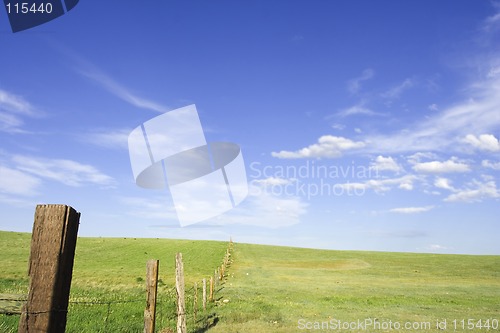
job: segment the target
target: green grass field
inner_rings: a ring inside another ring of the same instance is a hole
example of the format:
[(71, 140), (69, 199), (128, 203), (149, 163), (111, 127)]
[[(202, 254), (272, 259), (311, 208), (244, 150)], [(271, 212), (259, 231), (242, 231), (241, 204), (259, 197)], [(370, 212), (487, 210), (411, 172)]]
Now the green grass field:
[[(318, 250), (243, 244), (236, 243), (227, 277), (218, 294), (220, 301), (208, 311), (217, 315), (219, 322), (207, 332), (410, 332), (499, 332), (500, 308), (500, 256), (471, 256)], [(77, 248), (71, 294), (72, 301), (113, 300), (131, 300), (136, 302), (98, 305), (71, 304), (68, 316), (68, 332), (141, 332), (145, 296), (144, 287), (145, 265), (148, 258), (160, 259), (160, 284), (159, 299), (167, 299), (174, 282), (174, 252), (183, 252), (187, 287), (213, 273), (213, 269), (221, 262), (228, 243), (221, 242), (144, 239), (79, 238)], [(27, 286), (26, 270), (29, 251), (30, 234), (0, 232), (0, 293), (25, 293)], [(18, 316), (0, 315), (0, 332), (16, 332)], [(172, 310), (172, 304), (160, 305), (158, 332), (164, 327), (172, 327), (173, 320), (160, 319)], [(204, 332), (203, 327), (195, 326), (188, 320), (189, 332)], [(343, 330), (342, 325), (355, 325)]]
[[(143, 314), (146, 301), (145, 285), (146, 263), (148, 259), (160, 259), (158, 292), (157, 323), (158, 330), (169, 327), (175, 328), (175, 254), (180, 251), (183, 255), (186, 290), (186, 295), (196, 282), (200, 283), (203, 278), (208, 278), (221, 263), (228, 245), (227, 242), (126, 238), (78, 238), (70, 298), (67, 332), (81, 333), (86, 332), (143, 332)], [(26, 233), (0, 232), (0, 294), (27, 294), (28, 283), (27, 272), (31, 235)], [(0, 315), (0, 333), (17, 332), (18, 316)], [(196, 329), (203, 327), (203, 323), (197, 323)], [(208, 309), (207, 317), (214, 309)], [(187, 303), (187, 309), (193, 304)], [(187, 294), (186, 302), (190, 301)]]

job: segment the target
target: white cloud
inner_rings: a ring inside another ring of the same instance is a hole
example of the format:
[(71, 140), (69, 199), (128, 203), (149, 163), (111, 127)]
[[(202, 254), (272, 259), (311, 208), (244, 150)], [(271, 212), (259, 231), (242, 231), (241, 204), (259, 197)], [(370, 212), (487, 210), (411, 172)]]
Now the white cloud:
[(348, 81), (347, 87), (349, 92), (352, 94), (354, 94), (358, 93), (361, 88), (361, 83), (364, 81), (371, 79), (374, 75), (374, 71), (371, 69), (365, 69), (360, 76), (352, 79)]
[(111, 130), (95, 131), (91, 133), (87, 133), (86, 135), (81, 137), (81, 140), (87, 142), (103, 147), (107, 148), (120, 149), (128, 149), (128, 139), (132, 129), (117, 129), (115, 130)]
[(10, 206), (25, 208), (32, 208), (37, 205), (37, 201), (33, 202), (33, 200), (27, 200), (24, 198), (16, 197), (11, 194), (7, 195), (2, 195), (0, 192), (0, 203), (2, 203), (6, 204)]
[[(282, 197), (275, 195), (270, 191), (265, 190), (267, 184), (251, 182), (249, 185), (249, 193), (247, 198), (237, 207), (218, 216), (202, 222), (206, 225), (248, 225), (269, 228), (279, 228), (294, 225), (300, 222), (300, 217), (307, 212), (307, 204), (302, 201), (299, 197), (293, 196)], [(129, 197), (120, 199), (130, 208), (128, 214), (142, 218), (168, 220), (177, 225), (177, 217), (173, 204), (164, 197), (157, 196), (146, 198)]]
[(342, 124), (334, 123), (336, 124), (331, 125), (332, 128), (338, 130), (343, 130), (346, 126)]
[(450, 202), (465, 202), (469, 203), (474, 202), (479, 202), (487, 198), (500, 198), (500, 192), (496, 187), (496, 183), (492, 180), (485, 182), (480, 182), (475, 180), (468, 184), (466, 189), (459, 190), (455, 193), (445, 198), (445, 201)]
[(277, 177), (267, 177), (269, 178), (261, 179), (257, 179), (252, 181), (252, 183), (259, 185), (265, 186), (281, 186), (288, 185), (297, 180), (293, 179), (288, 179)]
[(448, 190), (451, 191), (455, 191), (455, 189), (451, 184), (451, 180), (450, 180), (446, 178), (439, 177), (435, 179), (434, 184), (435, 187)]
[(34, 108), (27, 100), (20, 96), (15, 95), (4, 90), (0, 89), (0, 131), (3, 131), (11, 133), (21, 133), (26, 132), (21, 129), (21, 127), (24, 123), (21, 116), (35, 117), (43, 115), (42, 113)]
[(365, 182), (347, 183), (339, 184), (335, 184), (344, 190), (358, 193), (366, 190), (371, 189), (378, 193), (380, 193), (388, 191), (395, 187), (406, 190), (413, 190), (413, 183), (418, 177), (414, 175), (407, 175), (398, 178), (386, 179), (372, 179)]
[(376, 116), (384, 116), (383, 114), (379, 113), (376, 112), (363, 106), (362, 104), (359, 104), (340, 111), (335, 115), (342, 117), (345, 117), (357, 115)]
[(250, 183), (249, 195), (245, 201), (237, 207), (226, 214), (221, 215), (214, 219), (214, 223), (227, 225), (228, 224), (250, 225), (269, 228), (278, 228), (298, 224), (302, 215), (306, 214), (308, 205), (302, 201), (298, 196), (289, 196), (283, 197), (275, 195), (271, 192)]
[(118, 199), (126, 206), (126, 214), (143, 219), (158, 219), (170, 221), (178, 225), (178, 218), (174, 206), (170, 200), (170, 206), (166, 195), (155, 195), (149, 194), (148, 197), (123, 197)]
[(406, 90), (414, 86), (415, 84), (414, 80), (407, 78), (400, 84), (392, 88), (381, 94), (382, 97), (388, 99), (395, 99), (399, 98), (402, 93)]
[(412, 164), (415, 164), (425, 160), (437, 159), (438, 157), (439, 156), (431, 152), (417, 152), (407, 157), (408, 162)]
[(413, 166), (413, 168), (416, 172), (423, 173), (431, 173), (435, 174), (444, 173), (459, 173), (466, 172), (470, 171), (470, 167), (466, 164), (461, 162), (457, 162), (453, 159), (443, 162), (437, 161), (418, 163)]
[(319, 138), (317, 143), (296, 151), (287, 151), (273, 152), (270, 154), (274, 157), (286, 159), (309, 158), (333, 158), (340, 157), (343, 151), (365, 147), (365, 143), (360, 141), (356, 142), (346, 138), (328, 135), (324, 135)]
[(171, 109), (153, 101), (140, 97), (133, 93), (128, 89), (123, 86), (105, 74), (100, 71), (90, 64), (86, 63), (87, 69), (79, 71), (79, 73), (88, 78), (94, 81), (114, 95), (125, 101), (130, 104), (139, 108), (148, 109), (156, 112), (163, 113), (171, 110)]
[(0, 110), (6, 110), (15, 113), (33, 116), (37, 114), (36, 113), (33, 106), (26, 100), (23, 97), (15, 95), (4, 90), (0, 89)]
[(480, 150), (495, 152), (500, 151), (500, 143), (498, 139), (494, 135), (490, 134), (483, 134), (478, 137), (469, 133), (464, 139), (464, 142), (467, 143)]
[(434, 206), (425, 206), (423, 207), (403, 207), (390, 209), (389, 211), (393, 213), (408, 214), (414, 214), (419, 213), (426, 212), (434, 208)]
[(500, 76), (495, 78), (473, 84), (466, 90), (469, 94), (469, 98), (430, 116), (419, 122), (410, 125), (405, 129), (391, 134), (373, 135), (365, 140), (371, 144), (367, 147), (371, 152), (384, 153), (390, 153), (420, 151), (463, 151), (462, 138), (471, 133), (490, 133), (500, 129), (500, 96), (498, 92), (500, 88)]
[(115, 180), (111, 177), (102, 173), (94, 167), (90, 165), (80, 163), (75, 161), (63, 159), (53, 159), (39, 158), (19, 155), (15, 155), (12, 159), (17, 166), (17, 169), (39, 177), (57, 181), (69, 186), (82, 186), (86, 184), (91, 184), (105, 186), (112, 186), (115, 184)]
[(493, 67), (495, 68), (491, 68), (487, 75), (488, 78), (494, 78), (500, 75), (500, 67)]
[(492, 32), (500, 28), (500, 14), (499, 9), (500, 11), (500, 5), (498, 5), (498, 3), (493, 2), (493, 5), (496, 7), (497, 11), (494, 15), (487, 17), (484, 21), (482, 27), (486, 32)]
[(401, 189), (407, 190), (410, 191), (408, 190), (413, 190), (413, 182), (411, 181), (406, 181), (408, 182), (404, 182), (400, 183), (398, 187)]
[(428, 108), (429, 110), (434, 111), (438, 111), (439, 109), (437, 105), (437, 104), (434, 103), (434, 104), (429, 105)]
[(427, 249), (432, 251), (441, 250), (448, 250), (449, 248), (445, 246), (437, 244), (432, 244), (428, 246)]
[(488, 168), (495, 170), (500, 170), (500, 162), (491, 162), (488, 160), (483, 160), (481, 164), (483, 167)]
[(15, 132), (19, 131), (19, 127), (25, 123), (22, 120), (19, 116), (0, 111), (0, 130), (11, 132)]
[(375, 169), (379, 171), (388, 171), (399, 172), (403, 169), (402, 168), (392, 157), (384, 157), (380, 155), (379, 155), (371, 165), (371, 168)]
[(41, 183), (40, 179), (19, 170), (13, 169), (0, 165), (0, 193), (4, 193), (14, 195), (23, 195), (28, 196), (37, 194), (37, 190)]

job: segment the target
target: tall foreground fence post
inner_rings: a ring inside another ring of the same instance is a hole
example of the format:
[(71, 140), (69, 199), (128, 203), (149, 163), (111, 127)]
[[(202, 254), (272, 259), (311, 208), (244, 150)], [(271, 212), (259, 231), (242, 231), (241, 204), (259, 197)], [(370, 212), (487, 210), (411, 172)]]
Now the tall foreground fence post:
[(67, 319), (67, 312), (78, 229), (80, 213), (66, 205), (37, 205), (34, 219), (28, 273), (30, 279), (27, 303), (23, 307), (18, 328), (18, 333), (42, 332), (47, 333), (64, 333)]
[(185, 293), (184, 274), (182, 258), (182, 254), (177, 252), (176, 257), (176, 280), (177, 302), (177, 314), (178, 318), (177, 323), (177, 333), (187, 333), (186, 323), (185, 302)]
[(147, 297), (146, 308), (144, 312), (144, 333), (154, 333), (155, 329), (156, 308), (157, 290), (158, 276), (158, 272), (159, 260), (152, 259), (147, 262), (146, 283), (147, 293)]

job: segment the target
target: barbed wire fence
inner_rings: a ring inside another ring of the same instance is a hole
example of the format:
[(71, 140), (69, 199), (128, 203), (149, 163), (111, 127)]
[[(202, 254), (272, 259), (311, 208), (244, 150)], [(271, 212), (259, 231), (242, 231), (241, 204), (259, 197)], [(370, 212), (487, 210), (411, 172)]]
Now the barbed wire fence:
[[(231, 256), (233, 248), (233, 243), (231, 238), (220, 266), (215, 269), (213, 275), (196, 282), (184, 291), (184, 295), (179, 295), (175, 286), (169, 287), (160, 282), (156, 300), (155, 332), (168, 333), (177, 332), (176, 325), (183, 315), (187, 328), (184, 332), (202, 332), (216, 324), (218, 320), (216, 309), (220, 301), (217, 297), (217, 288), (222, 286), (228, 269), (232, 261)], [(101, 324), (97, 327), (93, 326), (87, 330), (83, 327), (79, 327), (80, 332), (135, 332), (142, 331), (144, 324), (143, 319), (145, 298), (141, 295), (136, 297), (124, 299), (109, 299), (79, 296), (69, 298), (68, 311), (70, 317), (77, 317), (92, 318), (92, 326), (100, 320)], [(0, 301), (10, 302), (8, 306), (0, 307), (0, 313), (11, 315), (20, 315), (22, 311), (22, 305), (26, 300), (26, 295), (0, 295)], [(178, 305), (183, 297), (184, 307), (184, 313), (179, 313)], [(124, 316), (130, 319), (123, 320)], [(72, 329), (67, 326), (68, 332)]]

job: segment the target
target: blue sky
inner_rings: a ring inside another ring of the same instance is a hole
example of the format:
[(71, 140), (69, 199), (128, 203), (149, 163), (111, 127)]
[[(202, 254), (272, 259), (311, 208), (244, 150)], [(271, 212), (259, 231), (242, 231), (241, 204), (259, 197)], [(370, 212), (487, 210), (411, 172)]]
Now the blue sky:
[[(19, 33), (11, 33), (5, 10), (0, 10), (0, 226), (1, 230), (30, 231), (36, 203), (65, 203), (81, 212), (80, 236), (152, 237), (233, 240), (243, 242), (337, 249), (483, 254), (499, 254), (500, 216), (500, 3), (485, 1), (228, 1), (204, 2), (159, 1), (95, 3), (83, 0), (71, 12), (49, 23)], [(224, 215), (181, 229), (168, 190), (146, 190), (135, 185), (127, 147), (128, 133), (146, 121), (168, 111), (195, 103), (207, 140), (239, 143), (245, 162), (250, 193), (243, 203)]]

